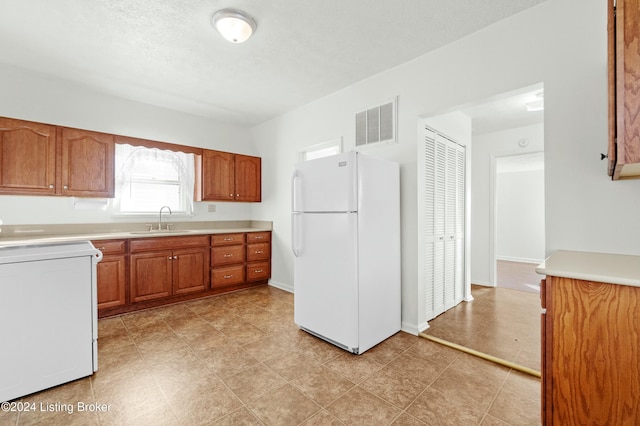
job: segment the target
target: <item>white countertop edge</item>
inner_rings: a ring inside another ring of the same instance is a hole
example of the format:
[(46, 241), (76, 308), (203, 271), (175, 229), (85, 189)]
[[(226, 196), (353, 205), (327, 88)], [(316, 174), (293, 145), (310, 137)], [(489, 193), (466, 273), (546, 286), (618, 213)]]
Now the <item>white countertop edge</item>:
[(536, 268), (536, 272), (541, 275), (554, 276), (589, 281), (640, 287), (640, 256), (604, 253), (569, 251), (560, 250), (554, 253)]

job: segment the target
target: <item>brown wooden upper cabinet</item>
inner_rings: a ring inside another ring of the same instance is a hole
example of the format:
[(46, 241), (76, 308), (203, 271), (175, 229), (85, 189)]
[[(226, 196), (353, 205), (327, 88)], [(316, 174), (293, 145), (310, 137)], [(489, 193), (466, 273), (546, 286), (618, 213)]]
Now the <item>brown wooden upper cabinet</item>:
[(608, 63), (609, 85), (609, 122), (608, 173), (615, 180), (633, 178), (640, 178), (640, 92), (639, 88), (640, 82), (640, 0), (608, 0)]
[(114, 144), (112, 135), (55, 126), (39, 123), (0, 117), (0, 193), (7, 194), (34, 195), (57, 195), (87, 197), (114, 197)]
[(212, 150), (203, 150), (202, 167), (202, 201), (228, 201), (261, 202), (261, 158)]
[(50, 125), (0, 117), (0, 193), (9, 194), (56, 195), (56, 127)]
[(101, 197), (110, 198), (114, 196), (114, 163), (115, 147), (113, 135), (76, 129), (62, 128), (61, 133), (62, 156), (61, 163), (62, 195), (85, 197)]

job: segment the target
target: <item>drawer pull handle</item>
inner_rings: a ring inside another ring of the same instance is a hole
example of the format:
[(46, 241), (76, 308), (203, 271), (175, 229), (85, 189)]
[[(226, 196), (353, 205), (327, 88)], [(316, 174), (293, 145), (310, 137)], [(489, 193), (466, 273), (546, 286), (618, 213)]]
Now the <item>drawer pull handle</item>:
[(263, 239), (263, 236), (256, 236), (255, 239)]
[(224, 279), (228, 279), (233, 277), (233, 275), (224, 275), (223, 279), (224, 277)]
[(233, 238), (227, 237), (228, 238), (224, 238), (224, 241), (233, 241)]
[(257, 250), (256, 249), (255, 254), (262, 254), (263, 252), (263, 250)]
[(224, 254), (223, 257), (225, 258), (229, 258), (233, 256), (232, 254)]
[(261, 273), (264, 271), (261, 269), (259, 270), (254, 270), (254, 273)]

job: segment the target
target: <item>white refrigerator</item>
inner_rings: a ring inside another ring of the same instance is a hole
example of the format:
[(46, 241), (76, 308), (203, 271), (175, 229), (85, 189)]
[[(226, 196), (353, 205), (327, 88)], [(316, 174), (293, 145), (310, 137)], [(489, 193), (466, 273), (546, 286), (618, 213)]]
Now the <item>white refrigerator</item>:
[(294, 321), (302, 329), (355, 354), (362, 353), (399, 331), (401, 324), (400, 220), (399, 167), (397, 163), (366, 156), (356, 151), (298, 163), (292, 177), (292, 248), (294, 255)]

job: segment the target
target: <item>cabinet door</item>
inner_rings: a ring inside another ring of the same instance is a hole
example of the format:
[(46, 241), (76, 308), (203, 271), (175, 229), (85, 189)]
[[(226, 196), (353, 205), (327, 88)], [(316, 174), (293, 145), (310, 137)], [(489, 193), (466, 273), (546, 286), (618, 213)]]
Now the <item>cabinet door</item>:
[(207, 201), (218, 200), (229, 201), (234, 199), (234, 155), (230, 153), (208, 150), (204, 150), (202, 164), (202, 200)]
[(235, 201), (256, 202), (261, 202), (261, 158), (242, 155), (235, 155)]
[(125, 297), (126, 261), (126, 256), (104, 256), (102, 260), (97, 264), (97, 287), (98, 309), (102, 309), (125, 305), (126, 301)]
[(56, 134), (55, 127), (49, 125), (5, 118), (0, 118), (0, 193), (11, 194), (54, 195), (56, 180)]
[(172, 267), (173, 253), (170, 251), (162, 251), (158, 252), (133, 254), (130, 257), (130, 274), (131, 296), (131, 302), (137, 302), (170, 296), (172, 285)]
[(115, 147), (113, 135), (74, 129), (63, 128), (61, 132), (62, 157), (61, 180), (62, 184), (61, 195), (88, 197), (99, 197), (112, 198), (114, 194), (114, 163)]
[(173, 267), (173, 294), (179, 294), (197, 291), (201, 291), (206, 289), (208, 282), (208, 248), (202, 248), (200, 249), (193, 249), (177, 250), (173, 252), (172, 269)]
[(614, 0), (608, 0), (609, 76), (609, 173), (613, 179), (638, 178), (640, 174), (640, 93), (637, 88), (640, 83), (640, 76), (637, 71), (640, 67), (640, 49), (638, 49), (638, 39), (640, 35), (640, 0), (617, 0), (614, 7)]
[(551, 413), (554, 425), (616, 425), (623, 424), (640, 425), (640, 405), (637, 398), (640, 393), (640, 337), (637, 320), (640, 316), (640, 287), (577, 280), (568, 278), (553, 277), (550, 283), (547, 275), (547, 320), (552, 322), (551, 328), (547, 327), (547, 349), (552, 351), (551, 365), (547, 364), (545, 374), (551, 376), (551, 400), (547, 399), (547, 411)]

